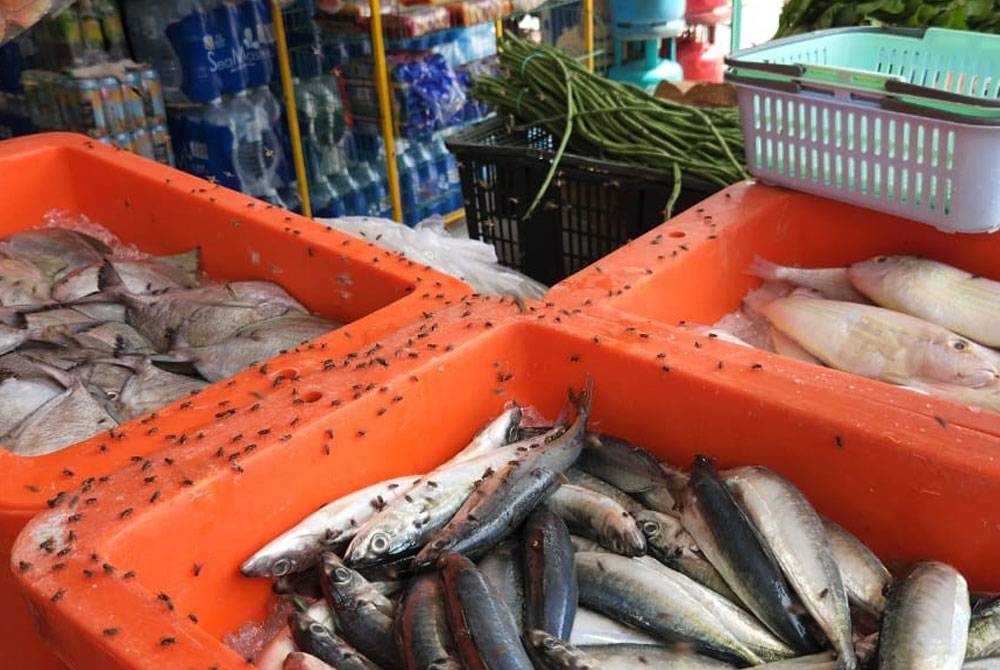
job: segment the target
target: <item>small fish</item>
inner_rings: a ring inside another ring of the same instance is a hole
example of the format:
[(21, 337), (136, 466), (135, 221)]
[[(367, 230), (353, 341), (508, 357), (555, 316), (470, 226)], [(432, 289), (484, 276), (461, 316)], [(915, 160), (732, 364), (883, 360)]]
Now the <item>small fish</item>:
[(69, 337), (78, 347), (112, 355), (147, 355), (155, 353), (153, 345), (137, 331), (126, 323), (112, 321), (100, 324), (73, 334)]
[(417, 569), (431, 565), (446, 551), (454, 551), (472, 558), (479, 557), (516, 530), (537, 505), (551, 494), (559, 485), (559, 473), (542, 466), (528, 470), (523, 461), (516, 460), (485, 477), (457, 511), (450, 521), (428, 538), (427, 543), (414, 559), (414, 565)]
[(314, 656), (301, 652), (290, 652), (282, 664), (282, 670), (334, 670), (334, 667)]
[(533, 670), (533, 665), (521, 642), (520, 633), (512, 614), (503, 600), (495, 591), (489, 581), (470, 560), (454, 552), (448, 552), (442, 556), (439, 563), (445, 596), (445, 610), (461, 661), (466, 670)]
[[(184, 288), (193, 288), (199, 285), (198, 274), (200, 266), (200, 250), (196, 249), (174, 257), (152, 257), (139, 260), (109, 260), (128, 291), (136, 295), (158, 293), (173, 289)], [(99, 292), (99, 272), (104, 260), (75, 270), (65, 275), (51, 287), (51, 298), (60, 302), (72, 302)]]
[(525, 602), (525, 624), (527, 628), (538, 629), (562, 639), (568, 639), (571, 633), (578, 604), (578, 589), (574, 550), (566, 524), (557, 516), (542, 504), (526, 520), (523, 532), (522, 547)]
[(629, 556), (639, 555), (645, 552), (645, 537), (628, 511), (612, 499), (602, 494), (571, 484), (564, 484), (547, 500), (547, 506), (556, 514), (562, 518), (570, 529), (585, 536), (595, 538), (606, 548), (618, 554)]
[(722, 598), (677, 572), (668, 578), (664, 565), (656, 569), (628, 557), (605, 553), (581, 553), (576, 555), (581, 604), (599, 611), (624, 623), (635, 626), (667, 642), (688, 642), (701, 652), (723, 660), (754, 665), (763, 660), (732, 634), (703, 601), (708, 597)]
[(111, 249), (102, 242), (91, 236), (62, 228), (47, 228), (17, 233), (0, 241), (0, 253), (32, 263), (50, 280), (56, 280), (78, 268), (101, 262), (104, 256), (111, 253)]
[(16, 350), (28, 340), (31, 335), (30, 331), (24, 328), (13, 327), (5, 324), (0, 324), (0, 356), (7, 354)]
[(678, 571), (706, 587), (733, 601), (739, 600), (715, 568), (698, 549), (695, 541), (684, 529), (679, 519), (653, 510), (642, 510), (636, 516), (636, 521), (646, 538), (647, 552), (666, 566)]
[(323, 554), (321, 561), (323, 578), (321, 582), (326, 600), (336, 615), (340, 631), (348, 642), (362, 654), (381, 666), (391, 668), (403, 667), (402, 659), (393, 630), (394, 603), (375, 591), (365, 579), (355, 571), (345, 566), (335, 554), (328, 552)]
[(162, 370), (154, 365), (148, 358), (134, 365), (134, 374), (123, 386), (119, 397), (115, 405), (116, 409), (115, 414), (117, 418), (121, 422), (149, 413), (173, 401), (203, 389), (208, 385), (204, 381)]
[(7, 307), (46, 305), (51, 302), (51, 281), (38, 267), (26, 260), (0, 255), (0, 306)]
[(851, 619), (846, 590), (822, 521), (804, 495), (794, 485), (767, 468), (756, 466), (736, 468), (722, 473), (723, 480), (755, 527), (764, 543), (777, 562), (789, 583), (799, 596), (805, 607), (819, 625), (836, 652), (843, 670), (857, 670), (857, 661), (853, 648)]
[(1000, 282), (977, 276), (943, 263), (910, 256), (880, 256), (852, 265), (848, 271), (848, 276), (855, 287), (881, 306), (909, 314), (933, 323), (990, 347), (1000, 347)]
[(381, 670), (378, 666), (337, 636), (328, 628), (313, 619), (305, 613), (297, 612), (289, 615), (289, 624), (296, 646), (302, 651), (317, 658), (334, 667), (343, 670)]
[(800, 345), (793, 339), (789, 337), (776, 328), (771, 327), (769, 334), (772, 346), (774, 352), (786, 357), (791, 358), (815, 365), (824, 365), (824, 363), (810, 353)]
[(686, 477), (681, 473), (672, 469), (664, 470), (659, 462), (646, 450), (614, 437), (606, 435), (589, 435), (579, 461), (580, 469), (613, 485), (624, 492), (637, 497), (652, 508), (667, 514), (674, 514), (674, 502), (669, 490), (684, 486)]
[(24, 375), (13, 374), (2, 368), (4, 359), (0, 358), (0, 407), (4, 408), (0, 414), (0, 437), (7, 435), (23, 421), (48, 402), (65, 391), (65, 388), (32, 364), (29, 373)]
[(886, 604), (886, 594), (891, 583), (891, 575), (879, 559), (858, 539), (838, 525), (825, 518), (823, 522), (830, 548), (843, 580), (850, 604), (876, 622), (880, 621)]
[(462, 670), (462, 664), (458, 658), (454, 640), (449, 629), (445, 611), (443, 587), (439, 576), (435, 573), (426, 573), (412, 579), (401, 601), (395, 623), (397, 635), (407, 670)]
[(607, 644), (612, 645), (626, 644), (648, 646), (657, 646), (662, 644), (661, 640), (635, 628), (626, 625), (612, 618), (581, 605), (577, 609), (574, 625), (569, 640), (573, 644), (578, 646), (597, 645)]
[(910, 316), (882, 308), (839, 301), (826, 300), (793, 295), (772, 301), (760, 309), (773, 325), (827, 365), (841, 370), (892, 383), (906, 384), (914, 380), (949, 383), (977, 387), (994, 384), (998, 378), (1000, 355), (944, 328)]
[[(254, 660), (255, 666), (258, 670), (282, 670), (284, 659), (291, 653), (296, 651), (296, 645), (290, 625), (286, 625), (279, 631), (277, 635), (264, 645)], [(334, 628), (334, 622), (332, 614), (325, 601), (321, 599), (303, 612), (306, 616), (331, 632)]]
[(681, 494), (681, 520), (684, 527), (695, 540), (699, 548), (723, 577), (734, 593), (774, 634), (801, 654), (819, 651), (808, 632), (803, 608), (751, 521), (740, 507), (707, 458), (699, 456), (695, 461), (688, 487)]
[(522, 565), (523, 561), (522, 556), (521, 539), (515, 537), (507, 540), (496, 547), (479, 562), (477, 566), (480, 571), (489, 581), (491, 585), (504, 601), (514, 617), (518, 629), (523, 628), (523, 624), (525, 605), (525, 588)]
[(911, 573), (893, 589), (886, 606), (879, 647), (879, 670), (960, 670), (965, 656), (970, 622), (970, 605), (966, 580), (952, 567), (942, 563), (925, 562), (917, 564)]
[(349, 540), (359, 526), (383, 507), (410, 489), (420, 477), (414, 475), (385, 480), (337, 498), (308, 516), (289, 530), (274, 539), (249, 558), (241, 567), (241, 572), (247, 577), (277, 577), (305, 570), (317, 564), (322, 553), (335, 543)]
[[(672, 670), (721, 670), (730, 669), (735, 666), (701, 655), (661, 646), (653, 647), (642, 645), (623, 644), (619, 645), (607, 644), (609, 645), (585, 646), (578, 648), (599, 664), (600, 670), (633, 670), (637, 668), (662, 668)], [(770, 663), (755, 667), (770, 667)]]
[(525, 633), (525, 639), (534, 651), (536, 658), (540, 658), (543, 670), (600, 670), (604, 667), (585, 652), (565, 641), (561, 638), (539, 629), (527, 629)]
[(755, 255), (748, 272), (768, 282), (786, 282), (793, 285), (817, 291), (821, 296), (829, 299), (862, 303), (869, 303), (868, 299), (856, 289), (849, 277), (847, 268), (802, 268), (783, 266), (774, 263)]
[(981, 659), (1000, 656), (1000, 611), (994, 611), (979, 615), (973, 615), (970, 623), (965, 658), (967, 660)]

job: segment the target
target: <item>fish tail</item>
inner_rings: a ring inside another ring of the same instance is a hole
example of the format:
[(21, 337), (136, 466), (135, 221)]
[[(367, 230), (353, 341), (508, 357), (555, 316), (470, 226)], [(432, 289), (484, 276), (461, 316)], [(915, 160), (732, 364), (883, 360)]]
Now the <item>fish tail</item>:
[(98, 274), (98, 288), (101, 293), (116, 295), (123, 295), (129, 293), (120, 275), (114, 267), (110, 260), (105, 259), (100, 268)]
[(759, 256), (755, 255), (748, 269), (748, 273), (758, 277), (766, 281), (784, 281), (782, 274), (783, 267)]

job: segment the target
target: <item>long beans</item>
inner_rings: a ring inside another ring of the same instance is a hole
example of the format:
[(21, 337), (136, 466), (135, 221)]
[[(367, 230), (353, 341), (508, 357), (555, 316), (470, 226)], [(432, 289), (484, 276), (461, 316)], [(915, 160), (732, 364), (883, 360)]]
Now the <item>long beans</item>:
[[(691, 176), (723, 187), (747, 177), (742, 161), (744, 149), (738, 114), (735, 109), (702, 109), (653, 97), (635, 86), (612, 81), (590, 72), (573, 59), (551, 47), (508, 36), (501, 47), (501, 75), (477, 78), (473, 92), (479, 98), (527, 126), (541, 125), (559, 140), (558, 150), (545, 182), (525, 216), (529, 216), (541, 200), (567, 147), (587, 155), (630, 163), (672, 173), (675, 178)], [(675, 183), (668, 211), (680, 195), (680, 184)]]

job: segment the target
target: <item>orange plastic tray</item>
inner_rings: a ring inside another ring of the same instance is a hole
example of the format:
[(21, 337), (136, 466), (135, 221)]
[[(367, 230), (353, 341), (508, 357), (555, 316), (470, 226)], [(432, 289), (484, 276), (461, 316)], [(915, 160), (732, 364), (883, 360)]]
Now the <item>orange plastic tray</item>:
[(267, 279), (281, 284), (310, 309), (348, 325), (264, 366), (219, 383), (183, 403), (179, 402), (158, 411), (155, 418), (140, 419), (61, 451), (37, 458), (18, 457), (0, 447), (0, 603), (0, 666), (39, 669), (53, 666), (14, 595), (13, 579), (6, 567), (13, 540), (28, 519), (62, 491), (77, 488), (86, 480), (115, 471), (148, 454), (179, 442), (196, 441), (203, 427), (216, 423), (235, 423), (227, 412), (230, 405), (251, 401), (297, 374), (298, 369), (366, 344), (441, 307), (468, 291), (462, 283), (360, 240), (186, 174), (73, 134), (47, 134), (0, 143), (0, 237), (39, 225), (44, 214), (55, 208), (84, 214), (145, 251), (161, 254), (175, 253), (201, 245), (205, 270), (215, 279)]
[[(270, 396), (257, 414), (236, 406), (241, 425), (210, 427), (202, 445), (175, 446), (146, 472), (136, 465), (92, 490), (93, 504), (47, 511), (29, 523), (15, 545), (13, 559), (36, 621), (60, 656), (76, 669), (246, 667), (244, 660), (220, 642), (224, 635), (265, 615), (269, 582), (241, 577), (237, 566), (261, 545), (330, 499), (380, 479), (427, 470), (455, 452), (511, 399), (555, 417), (571, 386), (579, 388), (590, 375), (596, 385), (591, 427), (629, 438), (675, 463), (688, 464), (696, 452), (718, 457), (722, 467), (752, 462), (771, 466), (797, 483), (821, 511), (859, 535), (894, 567), (923, 557), (950, 561), (965, 572), (973, 589), (1000, 589), (994, 558), (1000, 551), (1000, 508), (983, 502), (1000, 498), (1000, 471), (995, 441), (982, 433), (868, 403), (848, 413), (807, 389), (797, 403), (770, 391), (776, 375), (766, 368), (726, 364), (721, 370), (710, 350), (683, 355), (663, 343), (672, 333), (657, 325), (614, 323), (566, 310), (530, 307), (523, 316), (512, 305), (466, 301), (380, 341), (388, 365), (364, 365), (364, 349), (336, 363), (355, 365), (350, 375), (312, 369)], [(50, 548), (71, 547), (62, 558), (38, 549), (52, 537)], [(317, 402), (297, 406), (293, 400), (308, 395)], [(248, 454), (246, 440), (260, 443)], [(152, 472), (155, 485), (143, 481)]]
[[(683, 321), (710, 324), (739, 307), (744, 295), (761, 281), (746, 272), (755, 254), (781, 264), (809, 267), (842, 266), (878, 255), (893, 254), (919, 255), (950, 263), (982, 276), (1000, 278), (1000, 237), (993, 235), (948, 234), (915, 222), (815, 196), (745, 181), (718, 193), (553, 287), (545, 298), (566, 307), (591, 309), (614, 321), (628, 315), (674, 326)], [(791, 397), (804, 380), (820, 384), (832, 402), (845, 402), (845, 408), (866, 402), (905, 409), (1000, 436), (1000, 414), (921, 395), (880, 382), (764, 352), (723, 343), (718, 349), (720, 358), (741, 362), (754, 359), (781, 373), (782, 378), (771, 392)], [(684, 347), (702, 346), (707, 338), (676, 333)]]

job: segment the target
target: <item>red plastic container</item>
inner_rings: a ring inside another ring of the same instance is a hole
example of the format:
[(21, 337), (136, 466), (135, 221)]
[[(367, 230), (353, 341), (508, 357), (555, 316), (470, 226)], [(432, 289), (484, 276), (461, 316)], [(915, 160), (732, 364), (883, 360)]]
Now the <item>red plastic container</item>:
[[(207, 428), (204, 443), (176, 446), (160, 454), (149, 472), (136, 465), (93, 490), (94, 504), (49, 511), (32, 520), (15, 545), (13, 559), (36, 621), (59, 655), (76, 669), (246, 668), (244, 660), (221, 643), (222, 636), (265, 614), (270, 584), (241, 577), (237, 567), (260, 546), (330, 499), (380, 479), (427, 470), (455, 452), (511, 399), (554, 417), (565, 401), (568, 388), (595, 382), (591, 427), (625, 437), (678, 464), (688, 464), (697, 452), (717, 457), (722, 467), (751, 462), (768, 465), (797, 483), (821, 511), (860, 536), (894, 567), (927, 557), (950, 561), (965, 572), (973, 589), (1000, 589), (994, 558), (1000, 553), (1000, 508), (985, 502), (1000, 498), (1000, 471), (995, 440), (979, 432), (871, 403), (839, 404), (807, 382), (798, 396), (773, 391), (781, 375), (747, 363), (719, 365), (714, 343), (700, 349), (679, 347), (671, 329), (626, 318), (614, 323), (560, 308), (518, 310), (511, 305), (468, 300), (380, 341), (388, 365), (366, 365), (347, 374), (341, 366), (366, 359), (364, 348), (336, 361), (340, 374), (313, 369), (265, 399), (257, 414), (240, 404), (234, 425)], [(76, 533), (67, 556), (46, 555), (38, 546), (53, 537), (52, 550), (66, 543), (69, 529)], [(251, 453), (242, 448), (246, 438), (270, 430)], [(320, 396), (313, 404), (295, 405), (295, 397)], [(151, 472), (159, 477), (153, 486), (143, 480)]]
[(53, 454), (35, 458), (19, 457), (0, 447), (0, 600), (0, 667), (42, 669), (59, 666), (34, 634), (6, 567), (12, 542), (26, 522), (62, 491), (78, 488), (83, 481), (110, 473), (169, 445), (197, 438), (204, 427), (226, 421), (229, 404), (255, 399), (297, 374), (297, 369), (368, 343), (439, 308), (467, 291), (462, 283), (367, 243), (248, 197), (78, 135), (51, 134), (0, 142), (0, 237), (41, 224), (42, 216), (54, 208), (83, 214), (139, 248), (157, 254), (177, 253), (201, 245), (205, 270), (215, 279), (269, 279), (282, 285), (310, 309), (348, 325), (268, 364), (217, 384), (185, 402), (175, 403), (157, 412), (155, 422), (145, 417)]
[[(553, 287), (546, 297), (564, 306), (594, 308), (613, 319), (628, 315), (674, 326), (683, 321), (710, 324), (739, 307), (743, 296), (761, 282), (746, 272), (755, 254), (780, 264), (833, 268), (882, 254), (910, 254), (936, 259), (987, 277), (1000, 278), (1000, 237), (993, 235), (948, 234), (908, 220), (814, 196), (745, 181), (720, 192)], [(1000, 413), (966, 407), (941, 399), (924, 396), (884, 383), (760, 351), (718, 342), (720, 357), (737, 363), (755, 359), (770, 369), (780, 370), (782, 379), (774, 393), (794, 394), (803, 382), (815, 383), (828, 390), (832, 402), (843, 402), (845, 409), (870, 402), (939, 418), (942, 423), (963, 425), (995, 436), (1000, 435)], [(706, 339), (679, 331), (675, 337), (691, 346)]]

